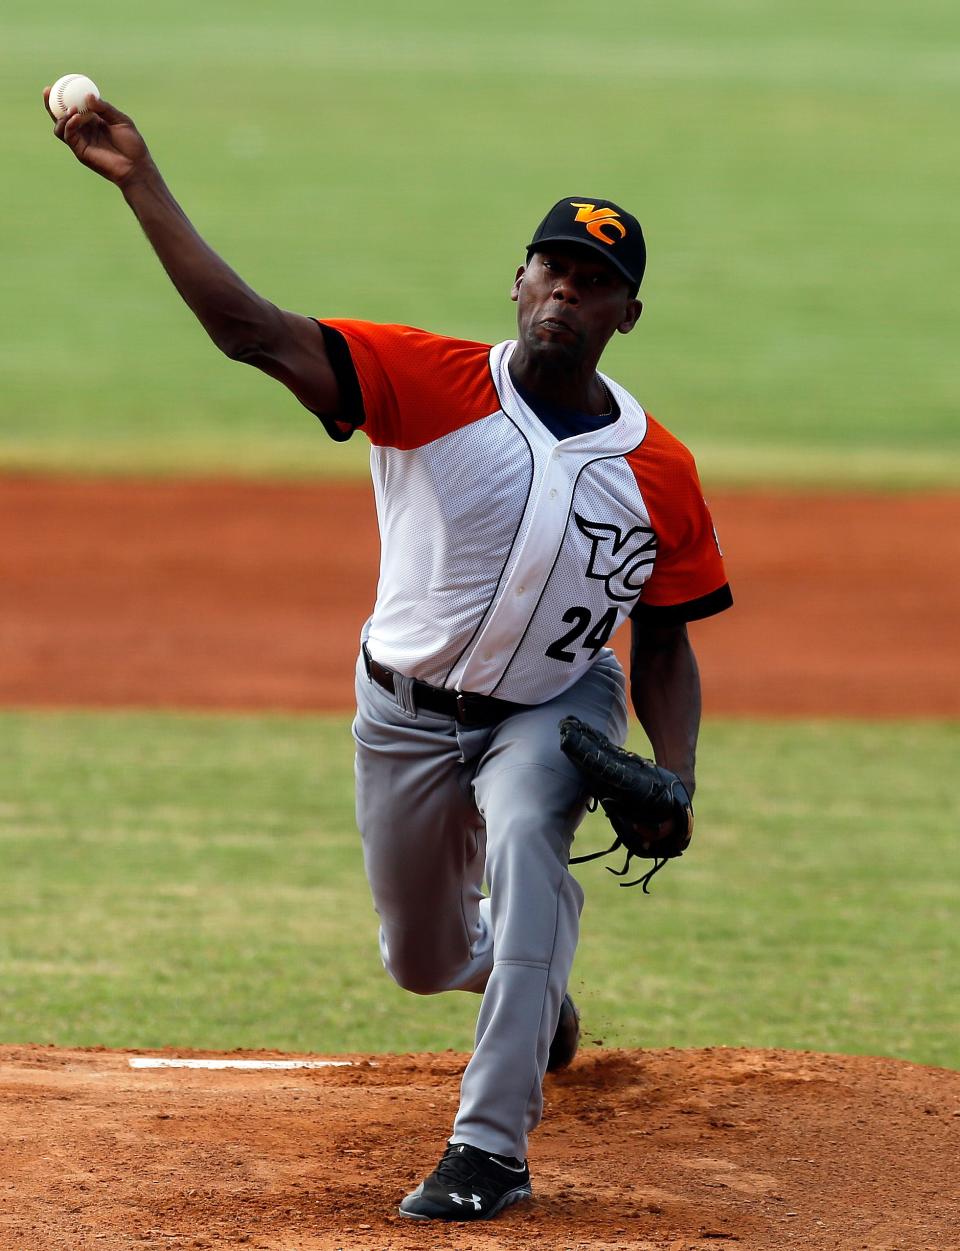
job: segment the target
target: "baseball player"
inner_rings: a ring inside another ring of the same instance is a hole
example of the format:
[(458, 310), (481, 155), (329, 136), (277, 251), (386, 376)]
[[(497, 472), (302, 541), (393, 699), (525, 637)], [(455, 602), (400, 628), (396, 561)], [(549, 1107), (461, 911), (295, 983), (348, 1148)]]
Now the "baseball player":
[(511, 289), (517, 312), (517, 337), (491, 346), (402, 326), (306, 316), (281, 310), (251, 290), (201, 239), (168, 191), (132, 121), (106, 102), (91, 100), (89, 114), (72, 113), (54, 127), (79, 160), (118, 186), (181, 295), (222, 352), (283, 382), (339, 442), (358, 430), (368, 438), (383, 553), (376, 604), (363, 630), (356, 673), (356, 805), (365, 866), (379, 921), (382, 962), (398, 984), (420, 995), (458, 989), (480, 995), (475, 1049), (462, 1077), (460, 1104), (440, 1164), (399, 1206), (407, 1218), (485, 1220), (531, 1194), (526, 1142), (541, 1116), (543, 1074), (572, 1060), (580, 1024), (567, 988), (584, 895), (567, 864), (586, 798), (581, 776), (560, 749), (558, 723), (573, 715), (621, 744), (627, 733), (626, 681), (607, 641), (628, 617), (631, 623), (630, 696), (660, 764), (678, 775), (692, 796), (700, 709), (699, 678), (685, 623), (722, 611), (732, 600), (691, 454), (621, 386), (596, 368), (611, 336), (632, 331), (639, 317), (645, 246), (639, 222), (613, 202), (575, 195), (554, 204), (533, 235)]

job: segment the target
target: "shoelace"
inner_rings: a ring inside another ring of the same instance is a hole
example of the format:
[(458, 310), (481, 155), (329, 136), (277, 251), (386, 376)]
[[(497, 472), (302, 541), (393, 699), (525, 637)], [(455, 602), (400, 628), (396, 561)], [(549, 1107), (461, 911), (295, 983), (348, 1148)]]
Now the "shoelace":
[(458, 1183), (463, 1182), (475, 1183), (477, 1177), (482, 1171), (482, 1162), (473, 1158), (473, 1153), (467, 1150), (461, 1150), (459, 1144), (448, 1146), (436, 1170), (437, 1181)]
[(451, 1145), (447, 1147), (436, 1171), (437, 1181), (448, 1182), (465, 1182), (471, 1180), (476, 1171), (476, 1165), (472, 1163), (467, 1152), (460, 1150), (458, 1146)]

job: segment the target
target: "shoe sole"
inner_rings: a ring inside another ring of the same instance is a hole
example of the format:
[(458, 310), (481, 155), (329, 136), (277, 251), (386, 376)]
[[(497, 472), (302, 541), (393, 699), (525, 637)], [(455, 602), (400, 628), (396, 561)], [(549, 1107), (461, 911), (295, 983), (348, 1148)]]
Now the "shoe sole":
[(506, 1193), (489, 1212), (482, 1216), (471, 1216), (467, 1214), (433, 1215), (403, 1211), (402, 1206), (398, 1208), (399, 1215), (405, 1218), (424, 1221), (439, 1220), (454, 1222), (466, 1222), (474, 1220), (487, 1220), (494, 1219), (506, 1208), (518, 1202), (532, 1197), (532, 1188), (527, 1185)]

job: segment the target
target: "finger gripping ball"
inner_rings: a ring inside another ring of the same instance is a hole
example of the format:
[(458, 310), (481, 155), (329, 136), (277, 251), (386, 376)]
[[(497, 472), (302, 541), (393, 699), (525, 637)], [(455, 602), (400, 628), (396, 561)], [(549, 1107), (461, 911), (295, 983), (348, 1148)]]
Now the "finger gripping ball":
[(100, 99), (100, 93), (95, 83), (88, 77), (78, 74), (67, 74), (58, 79), (51, 89), (49, 97), (49, 108), (56, 119), (63, 118), (74, 106), (81, 112), (86, 111), (86, 99), (91, 94)]

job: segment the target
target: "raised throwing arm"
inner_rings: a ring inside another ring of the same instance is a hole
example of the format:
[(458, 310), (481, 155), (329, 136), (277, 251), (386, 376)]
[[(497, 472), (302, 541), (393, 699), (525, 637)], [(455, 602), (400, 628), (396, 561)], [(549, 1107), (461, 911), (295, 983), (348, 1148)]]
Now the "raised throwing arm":
[[(78, 161), (119, 187), (173, 284), (218, 348), (231, 359), (251, 364), (281, 382), (314, 412), (335, 417), (341, 410), (339, 389), (318, 325), (311, 318), (280, 309), (251, 289), (199, 235), (167, 187), (132, 119), (105, 101), (89, 95), (86, 113), (73, 110), (55, 123), (54, 134), (72, 150)], [(44, 102), (49, 113), (49, 88), (44, 91)]]

